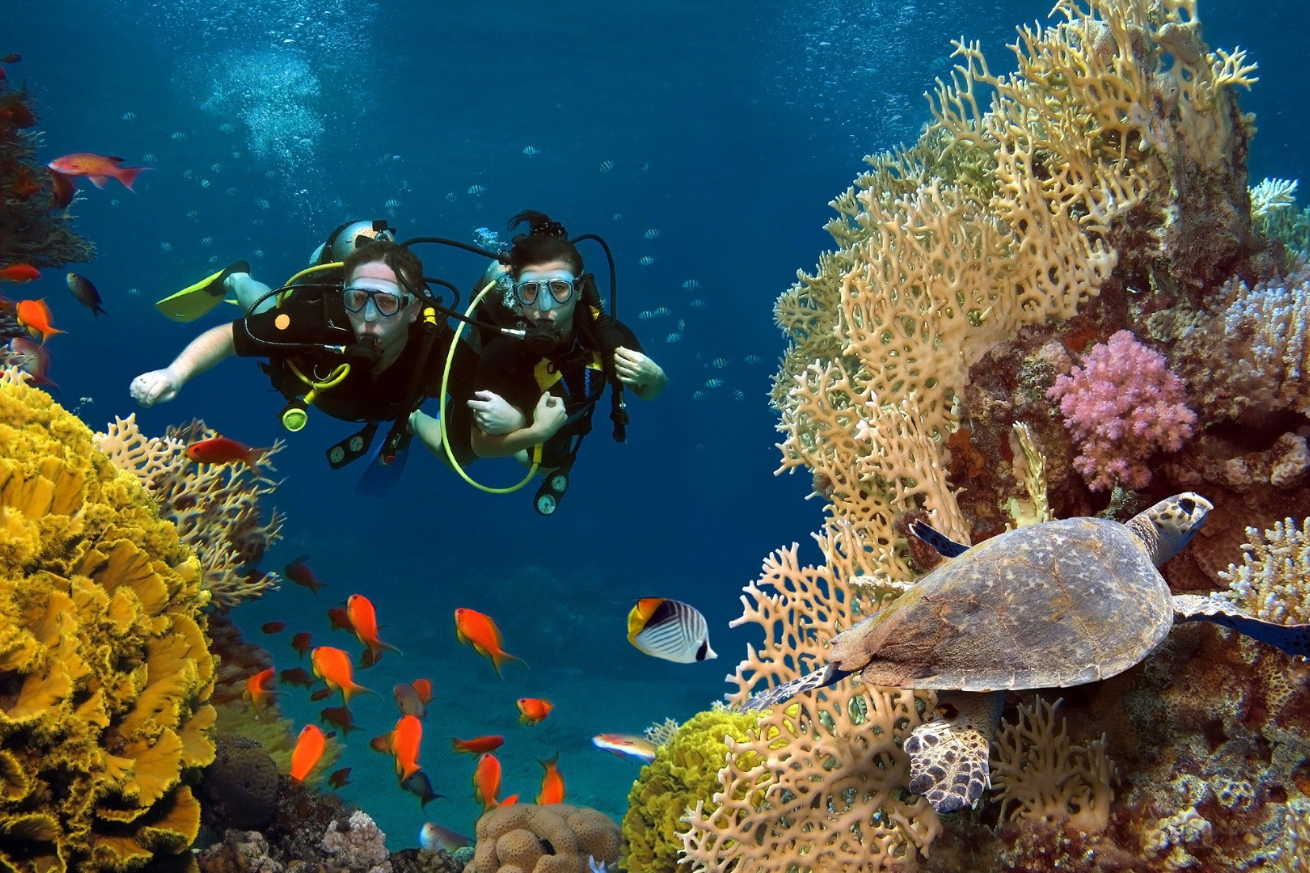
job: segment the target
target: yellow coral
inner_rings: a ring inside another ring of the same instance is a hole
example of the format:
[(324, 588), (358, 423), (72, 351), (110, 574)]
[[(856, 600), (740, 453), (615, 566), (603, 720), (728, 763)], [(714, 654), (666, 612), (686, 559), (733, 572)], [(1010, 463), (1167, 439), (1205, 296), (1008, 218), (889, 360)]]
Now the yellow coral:
[(214, 683), (214, 663), (207, 650), (198, 564), (137, 482), (95, 448), (88, 428), (8, 370), (0, 381), (0, 443), (8, 449), (0, 465), (0, 689), (0, 797), (0, 865), (23, 871), (138, 869), (157, 856), (184, 854), (199, 830), (199, 805), (181, 779), (186, 772), (209, 764), (215, 752), (208, 735), (216, 714), (207, 701)]

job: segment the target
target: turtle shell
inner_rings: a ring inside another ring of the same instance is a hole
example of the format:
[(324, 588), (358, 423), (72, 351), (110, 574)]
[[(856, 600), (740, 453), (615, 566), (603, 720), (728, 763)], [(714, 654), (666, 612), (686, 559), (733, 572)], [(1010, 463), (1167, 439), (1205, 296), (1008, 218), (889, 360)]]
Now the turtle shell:
[(1141, 541), (1121, 523), (1093, 518), (1072, 518), (1020, 528), (991, 538), (938, 567), (885, 609), (838, 635), (833, 641), (833, 665), (875, 685), (940, 690), (989, 691), (1078, 685), (1111, 677), (1137, 664), (1165, 638), (1173, 622), (1171, 593)]

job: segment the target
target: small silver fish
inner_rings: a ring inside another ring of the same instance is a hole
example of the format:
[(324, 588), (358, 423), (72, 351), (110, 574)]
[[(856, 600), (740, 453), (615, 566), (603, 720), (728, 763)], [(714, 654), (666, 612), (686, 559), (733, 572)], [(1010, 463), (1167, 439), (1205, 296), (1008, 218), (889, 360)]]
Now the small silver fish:
[(613, 161), (609, 160), (603, 160), (599, 166), (599, 171), (603, 173), (607, 173), (614, 169), (615, 165)]
[(483, 186), (478, 184), (474, 184), (467, 189), (467, 193), (471, 195), (478, 196), (485, 192), (487, 189)]
[(136, 120), (137, 117), (135, 113), (131, 111), (127, 111), (122, 116), (122, 120), (129, 122)]
[(645, 231), (644, 238), (652, 240), (657, 238), (662, 234), (658, 228), (650, 228)]
[(640, 266), (647, 266), (651, 265), (656, 262), (656, 258), (654, 256), (646, 255), (640, 258), (638, 262)]
[(172, 139), (176, 141), (185, 141), (187, 138), (187, 134), (183, 132), (177, 131), (179, 132), (174, 132), (171, 136)]
[(212, 184), (210, 180), (206, 179), (202, 179), (200, 184), (202, 188), (206, 189), (210, 188)]
[(213, 237), (207, 236), (202, 238), (200, 242), (202, 246), (209, 246), (213, 244)]
[(690, 301), (689, 305), (694, 308), (701, 308), (705, 306), (705, 301), (698, 299), (694, 299)]
[(749, 364), (758, 364), (762, 362), (760, 356), (754, 354), (750, 354), (744, 357), (744, 361)]
[(687, 279), (682, 284), (682, 288), (689, 290), (694, 290), (700, 287), (699, 281), (695, 279)]
[(169, 242), (164, 241), (159, 244), (160, 249), (164, 252), (168, 252), (172, 251), (173, 247)]
[(189, 180), (194, 178), (194, 173), (191, 169), (187, 169), (183, 171), (182, 176), (185, 180)]
[(680, 332), (669, 333), (666, 339), (666, 343), (674, 343), (680, 341), (684, 335)]
[(152, 153), (148, 153), (143, 156), (142, 161), (144, 163), (157, 163), (157, 157)]
[(211, 166), (211, 172), (217, 173), (222, 171), (221, 164), (217, 163), (213, 163)]
[(434, 851), (441, 847), (449, 851), (468, 846), (473, 844), (473, 840), (450, 829), (432, 822), (425, 822), (420, 831), (419, 840), (421, 848), (428, 851)]
[(232, 133), (234, 129), (233, 125), (229, 123), (224, 123), (219, 126), (219, 131), (223, 133)]
[(644, 310), (638, 313), (638, 320), (650, 320), (653, 316), (653, 312), (649, 310)]
[(394, 209), (398, 208), (401, 204), (399, 200), (395, 198), (391, 198), (384, 203), (384, 207), (388, 209)]
[(706, 396), (706, 392), (698, 389), (692, 393), (692, 399), (697, 400), (702, 399)]
[(256, 206), (262, 209), (267, 209), (271, 208), (271, 204), (268, 200), (260, 198), (255, 201)]
[(524, 147), (522, 151), (524, 155), (531, 157), (535, 156), (540, 154), (540, 150), (531, 145), (527, 145), (529, 146)]
[(705, 388), (714, 389), (720, 387), (724, 384), (722, 379), (712, 378), (705, 381)]
[(723, 357), (716, 357), (711, 362), (711, 366), (717, 369), (722, 369), (729, 366), (729, 360)]

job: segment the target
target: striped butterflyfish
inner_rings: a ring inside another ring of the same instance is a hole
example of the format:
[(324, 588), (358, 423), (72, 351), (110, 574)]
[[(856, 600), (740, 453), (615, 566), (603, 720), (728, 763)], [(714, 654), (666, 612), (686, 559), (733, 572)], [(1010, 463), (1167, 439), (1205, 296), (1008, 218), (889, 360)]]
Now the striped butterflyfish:
[(675, 600), (651, 597), (638, 600), (628, 616), (628, 638), (634, 646), (648, 655), (680, 663), (691, 663), (716, 658), (716, 654), (709, 646), (707, 620), (697, 609), (688, 604)]

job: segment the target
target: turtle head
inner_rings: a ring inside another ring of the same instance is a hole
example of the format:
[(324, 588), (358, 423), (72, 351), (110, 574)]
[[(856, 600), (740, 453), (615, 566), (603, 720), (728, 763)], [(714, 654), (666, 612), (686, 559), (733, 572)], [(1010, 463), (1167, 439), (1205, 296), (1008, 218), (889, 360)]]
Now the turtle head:
[(1213, 506), (1207, 499), (1193, 492), (1185, 492), (1163, 500), (1129, 520), (1126, 525), (1143, 541), (1156, 566), (1161, 566), (1185, 547), (1202, 525)]

